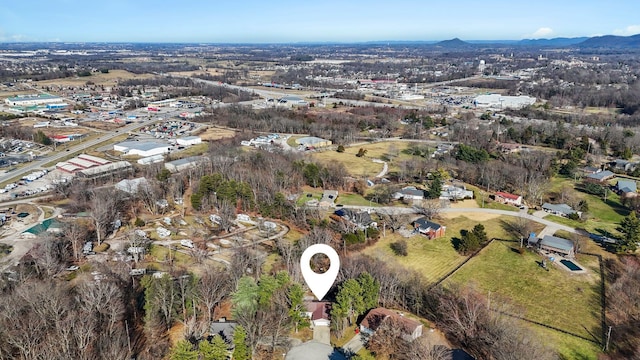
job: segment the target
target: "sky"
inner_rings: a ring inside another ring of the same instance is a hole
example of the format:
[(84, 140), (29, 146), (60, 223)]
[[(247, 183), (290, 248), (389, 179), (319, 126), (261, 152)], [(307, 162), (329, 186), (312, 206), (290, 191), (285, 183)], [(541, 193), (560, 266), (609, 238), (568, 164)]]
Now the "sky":
[(0, 42), (180, 42), (203, 43), (279, 43), (302, 42), (351, 42), (399, 40), (414, 41), (436, 41), (457, 38), (465, 40), (517, 40), (529, 38), (577, 37), (614, 34), (629, 35), (640, 33), (640, 0), (537, 0), (459, 0), (453, 1), (431, 0), (326, 0), (320, 1), (298, 0), (102, 0), (7, 0), (0, 2)]

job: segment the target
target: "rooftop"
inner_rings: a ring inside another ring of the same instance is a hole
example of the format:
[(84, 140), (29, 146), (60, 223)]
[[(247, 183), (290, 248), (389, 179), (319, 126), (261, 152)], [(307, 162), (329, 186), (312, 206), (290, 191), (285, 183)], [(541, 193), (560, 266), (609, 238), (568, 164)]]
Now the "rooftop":
[(573, 250), (574, 244), (569, 240), (549, 235), (545, 235), (540, 241), (540, 245), (560, 249), (565, 251), (569, 251)]
[(134, 149), (142, 151), (147, 151), (158, 148), (170, 147), (170, 145), (166, 143), (154, 142), (127, 141), (120, 143), (116, 144), (116, 146), (124, 147), (130, 150)]
[(614, 173), (608, 170), (604, 170), (606, 171), (601, 171), (596, 173), (587, 175), (587, 178), (598, 180), (601, 180), (599, 181), (606, 179), (615, 175)]
[(384, 320), (391, 317), (396, 319), (399, 323), (405, 333), (411, 334), (415, 329), (421, 325), (419, 322), (405, 317), (392, 310), (384, 308), (376, 308), (369, 311), (369, 312), (362, 321), (361, 324), (363, 326), (374, 331), (382, 324)]
[(520, 196), (504, 192), (496, 192), (496, 195), (503, 198), (512, 200), (516, 200), (521, 197)]
[(566, 215), (576, 213), (576, 211), (572, 209), (569, 205), (565, 204), (556, 204), (544, 203), (542, 207), (545, 211), (546, 210), (562, 213)]
[(428, 229), (437, 230), (443, 227), (439, 224), (432, 222), (427, 219), (423, 217), (418, 219), (414, 221), (414, 224), (416, 224), (422, 229)]

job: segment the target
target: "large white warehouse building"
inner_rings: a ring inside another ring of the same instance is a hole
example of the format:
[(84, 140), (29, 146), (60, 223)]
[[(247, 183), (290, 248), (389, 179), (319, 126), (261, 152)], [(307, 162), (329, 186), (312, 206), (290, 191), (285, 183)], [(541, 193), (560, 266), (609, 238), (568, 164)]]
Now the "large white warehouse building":
[(527, 96), (505, 96), (498, 94), (490, 94), (486, 95), (478, 95), (474, 100), (474, 105), (480, 108), (505, 109), (509, 108), (512, 109), (519, 109), (527, 106), (532, 105), (536, 102), (536, 98)]
[(126, 155), (134, 155), (143, 157), (147, 157), (169, 153), (172, 146), (166, 143), (152, 142), (127, 141), (114, 145), (114, 151), (122, 152)]

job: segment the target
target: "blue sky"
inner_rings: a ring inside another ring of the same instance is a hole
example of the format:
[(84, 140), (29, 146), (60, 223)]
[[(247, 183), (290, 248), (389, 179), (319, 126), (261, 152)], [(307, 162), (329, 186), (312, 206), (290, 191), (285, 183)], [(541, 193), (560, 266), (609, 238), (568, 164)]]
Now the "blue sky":
[(640, 0), (540, 0), (536, 1), (472, 0), (443, 1), (439, 0), (397, 0), (393, 1), (331, 0), (316, 1), (300, 0), (181, 0), (8, 0), (0, 2), (0, 42), (25, 41), (61, 41), (150, 42), (249, 42), (254, 43), (315, 41), (348, 42), (384, 40), (442, 40), (457, 37), (466, 40), (514, 39), (588, 36), (609, 34), (628, 35), (640, 33)]

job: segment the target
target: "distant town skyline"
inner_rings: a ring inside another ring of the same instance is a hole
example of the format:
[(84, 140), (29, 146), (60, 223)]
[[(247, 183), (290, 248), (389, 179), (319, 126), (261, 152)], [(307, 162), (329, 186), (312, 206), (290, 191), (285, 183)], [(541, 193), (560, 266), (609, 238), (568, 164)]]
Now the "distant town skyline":
[(98, 1), (64, 0), (20, 0), (0, 3), (0, 42), (165, 42), (240, 43), (337, 42), (390, 41), (436, 41), (457, 38), (465, 40), (517, 40), (529, 38), (581, 37), (613, 34), (626, 36), (640, 33), (640, 2), (615, 0), (605, 3), (595, 0), (557, 0), (523, 1), (488, 0), (482, 1), (460, 0), (453, 2), (406, 0), (387, 1), (369, 0), (308, 2), (287, 0), (272, 1), (242, 0), (227, 2), (200, 0), (171, 1), (165, 0), (120, 0)]

